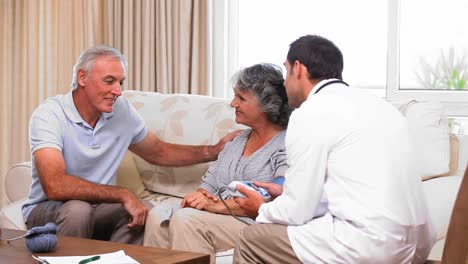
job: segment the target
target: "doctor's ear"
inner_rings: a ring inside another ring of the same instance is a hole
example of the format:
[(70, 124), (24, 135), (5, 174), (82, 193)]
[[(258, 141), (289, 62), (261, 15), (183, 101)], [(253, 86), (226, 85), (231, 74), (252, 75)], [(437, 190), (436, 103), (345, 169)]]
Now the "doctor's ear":
[(292, 72), (297, 79), (299, 79), (304, 76), (304, 77), (308, 78), (308, 72), (306, 66), (297, 60), (296, 60), (292, 66)]

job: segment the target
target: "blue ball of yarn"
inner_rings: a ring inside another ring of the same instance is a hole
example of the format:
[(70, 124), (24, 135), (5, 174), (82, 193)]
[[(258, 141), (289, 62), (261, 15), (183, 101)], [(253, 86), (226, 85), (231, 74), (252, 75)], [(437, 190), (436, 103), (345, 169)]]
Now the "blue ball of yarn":
[(54, 250), (57, 244), (57, 239), (56, 235), (57, 228), (54, 223), (48, 223), (44, 226), (34, 227), (25, 233), (26, 243), (28, 249), (35, 253), (45, 252), (49, 252)]
[(29, 238), (26, 239), (26, 244), (28, 248), (28, 249), (35, 253), (48, 252), (53, 251), (55, 248), (57, 244), (57, 238), (55, 234), (40, 234), (33, 237)]

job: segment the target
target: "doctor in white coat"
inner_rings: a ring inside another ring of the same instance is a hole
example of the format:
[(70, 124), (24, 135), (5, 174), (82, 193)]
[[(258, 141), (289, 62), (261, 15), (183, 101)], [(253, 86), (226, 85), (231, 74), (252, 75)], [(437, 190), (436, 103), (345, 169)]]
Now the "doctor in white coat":
[(271, 202), (265, 204), (259, 195), (242, 187), (237, 187), (247, 198), (235, 198), (239, 205), (259, 223), (243, 229), (236, 245), (234, 257), (236, 263), (421, 263), (426, 259), (435, 240), (435, 236), (426, 214), (426, 207), (422, 198), (421, 180), (412, 174), (408, 128), (404, 117), (389, 103), (365, 90), (350, 87), (342, 81), (343, 58), (339, 49), (330, 41), (319, 36), (307, 35), (291, 43), (285, 64), (287, 72), (285, 82), (290, 106), (297, 108), (291, 116), (286, 136), (286, 150), (289, 167), (283, 188), (272, 183), (255, 183), (268, 189), (273, 196), (278, 196)]

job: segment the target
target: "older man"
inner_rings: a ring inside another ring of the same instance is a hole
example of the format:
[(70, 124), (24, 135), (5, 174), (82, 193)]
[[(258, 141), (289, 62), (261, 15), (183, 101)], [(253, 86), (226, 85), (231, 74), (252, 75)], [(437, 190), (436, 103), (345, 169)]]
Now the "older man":
[(229, 135), (214, 146), (185, 146), (166, 143), (160, 140), (146, 128), (144, 121), (128, 101), (121, 97), (121, 88), (126, 76), (126, 59), (118, 50), (105, 46), (97, 46), (85, 50), (78, 59), (73, 69), (72, 90), (65, 95), (58, 95), (48, 99), (35, 110), (30, 120), (30, 138), (33, 179), (28, 201), (23, 207), (23, 215), (28, 228), (54, 221), (58, 226), (58, 234), (137, 244), (142, 244), (144, 226), (149, 209), (133, 194), (125, 188), (114, 186), (117, 167), (128, 149), (149, 162), (161, 165), (175, 165), (179, 166), (214, 160), (227, 142), (235, 135)]

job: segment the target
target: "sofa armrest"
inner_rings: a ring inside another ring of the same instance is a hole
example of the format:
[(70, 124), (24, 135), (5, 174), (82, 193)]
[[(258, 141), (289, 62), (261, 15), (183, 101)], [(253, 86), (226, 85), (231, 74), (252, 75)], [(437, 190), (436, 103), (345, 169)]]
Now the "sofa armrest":
[(3, 208), (0, 213), (0, 227), (2, 228), (6, 228), (18, 230), (27, 230), (26, 226), (24, 222), (21, 210), (23, 205), (27, 202), (27, 198), (24, 198), (20, 200), (10, 204)]
[(5, 178), (5, 191), (7, 198), (9, 202), (15, 202), (20, 200), (28, 196), (29, 190), (32, 180), (31, 161), (25, 162), (13, 165), (8, 171)]

